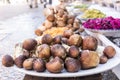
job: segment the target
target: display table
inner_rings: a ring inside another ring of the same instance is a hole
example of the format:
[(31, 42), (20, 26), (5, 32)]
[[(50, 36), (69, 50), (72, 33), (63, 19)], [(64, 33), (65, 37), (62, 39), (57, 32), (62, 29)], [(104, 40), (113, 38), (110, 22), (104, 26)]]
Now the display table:
[(25, 75), (23, 80), (119, 80), (114, 73), (110, 70), (105, 72), (104, 72), (100, 74), (92, 75), (83, 77), (79, 77), (65, 78), (50, 78), (46, 77), (48, 78), (43, 77), (39, 77), (27, 75)]
[(25, 75), (24, 80), (102, 80), (102, 75), (101, 74), (98, 74), (94, 75), (82, 77), (78, 77), (66, 78), (55, 78), (43, 77), (39, 77), (27, 75)]

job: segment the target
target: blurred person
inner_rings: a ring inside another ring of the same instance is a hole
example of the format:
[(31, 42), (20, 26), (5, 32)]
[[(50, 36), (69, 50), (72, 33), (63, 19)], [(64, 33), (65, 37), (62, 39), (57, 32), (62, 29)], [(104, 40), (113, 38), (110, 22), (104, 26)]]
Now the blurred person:
[(28, 3), (28, 0), (25, 1)]
[[(52, 5), (52, 0), (43, 0), (43, 2), (44, 8), (45, 8), (50, 5)], [(56, 1), (58, 0), (56, 0), (55, 3), (58, 3)]]
[(34, 8), (38, 8), (38, 1), (36, 0), (28, 0), (29, 6), (31, 8), (36, 7)]
[(3, 0), (3, 2), (6, 2), (10, 4), (10, 0)]
[(40, 0), (40, 3), (44, 3), (48, 1), (46, 0)]
[(49, 0), (49, 4), (52, 4), (52, 0)]
[[(32, 8), (34, 8), (32, 7), (38, 8), (38, 0), (27, 0), (25, 1), (29, 3), (29, 7)], [(52, 4), (52, 0), (40, 0), (40, 3), (43, 4), (43, 5), (45, 9), (47, 5)]]

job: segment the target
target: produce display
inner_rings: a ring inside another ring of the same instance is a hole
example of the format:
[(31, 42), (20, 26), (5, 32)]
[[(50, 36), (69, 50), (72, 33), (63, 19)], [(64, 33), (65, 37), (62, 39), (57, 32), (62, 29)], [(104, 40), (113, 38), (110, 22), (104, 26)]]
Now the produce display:
[(92, 18), (104, 18), (106, 15), (102, 12), (100, 10), (94, 9), (89, 9), (85, 11), (81, 17), (82, 18), (89, 18), (87, 19)]
[(106, 18), (102, 18), (90, 19), (83, 23), (83, 26), (86, 28), (90, 29), (103, 30), (119, 30), (120, 28), (120, 19), (119, 18), (107, 17)]
[[(33, 70), (39, 72), (49, 71), (51, 73), (61, 73), (63, 69), (67, 71), (68, 72), (77, 72), (81, 70), (84, 70), (94, 68), (98, 66), (99, 64), (103, 64), (107, 62), (110, 59), (115, 56), (116, 52), (114, 48), (111, 46), (106, 46), (104, 49), (102, 54), (97, 51), (96, 50), (98, 46), (98, 42), (96, 38), (92, 36), (84, 36), (84, 39), (81, 35), (73, 33), (71, 30), (67, 37), (65, 33), (63, 36), (58, 35), (54, 37), (50, 36), (52, 35), (47, 34), (43, 36), (42, 35), (41, 42), (43, 43), (39, 44), (36, 39), (27, 39), (25, 40), (21, 43), (16, 44), (15, 49), (14, 57), (13, 58), (9, 55), (7, 55), (3, 56), (2, 60), (2, 64), (7, 67), (13, 66), (14, 64), (19, 68), (23, 68), (27, 70)], [(67, 31), (66, 33), (68, 33)]]
[[(79, 20), (76, 19), (74, 15), (69, 15), (67, 11), (65, 9), (61, 8), (52, 8), (50, 9), (51, 13), (50, 14), (46, 16), (46, 19), (42, 26), (35, 30), (35, 33), (36, 35), (41, 37), (42, 38), (35, 39), (29, 38), (31, 39), (27, 39), (22, 42), (15, 45), (15, 49), (13, 57), (12, 57), (9, 55), (7, 55), (3, 56), (2, 60), (2, 64), (7, 67), (10, 67), (14, 65), (18, 67), (19, 68), (31, 71), (41, 72), (45, 72), (47, 71), (51, 73), (62, 73), (63, 69), (64, 70), (67, 72), (73, 73), (77, 72), (81, 70), (85, 70), (97, 67), (100, 65), (98, 64), (103, 64), (107, 63), (108, 60), (112, 58), (116, 55), (116, 50), (111, 46), (106, 46), (101, 53), (98, 51), (97, 50), (99, 46), (98, 44), (98, 40), (95, 37), (91, 36), (84, 36), (79, 34), (85, 30), (81, 27), (80, 28), (80, 24)], [(96, 21), (93, 20), (97, 20), (97, 19), (91, 19), (82, 24), (86, 27), (93, 25), (94, 25), (94, 23), (89, 23), (92, 22), (98, 22)], [(112, 20), (108, 18), (106, 18), (104, 19), (107, 20)], [(98, 21), (99, 22), (99, 20), (105, 20), (103, 19), (98, 19)], [(113, 20), (117, 21), (118, 20), (112, 19)], [(96, 26), (97, 23), (95, 23), (95, 26)], [(98, 24), (102, 25), (101, 24), (101, 23)]]
[(37, 36), (46, 35), (44, 34), (49, 34), (53, 37), (57, 35), (63, 35), (64, 30), (66, 30), (70, 29), (74, 31), (78, 31), (77, 30), (79, 31), (79, 29), (82, 29), (80, 26), (79, 20), (74, 18), (76, 17), (74, 15), (70, 15), (66, 10), (64, 7), (64, 9), (62, 8), (57, 8), (59, 7), (55, 8), (57, 7), (48, 9), (50, 12), (51, 13), (47, 15), (46, 18), (45, 22), (41, 25), (43, 26), (40, 26), (37, 30), (36, 28), (35, 33)]

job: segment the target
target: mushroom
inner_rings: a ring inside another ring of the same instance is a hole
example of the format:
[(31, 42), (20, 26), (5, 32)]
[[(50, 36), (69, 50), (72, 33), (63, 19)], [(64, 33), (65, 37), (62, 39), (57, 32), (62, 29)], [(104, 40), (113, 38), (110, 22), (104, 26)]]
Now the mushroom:
[(115, 56), (116, 52), (115, 48), (114, 48), (111, 46), (107, 46), (106, 48), (105, 46), (104, 52), (103, 50), (104, 55), (108, 57), (109, 58), (111, 58)]
[(37, 41), (34, 39), (27, 39), (23, 41), (23, 48), (29, 51), (33, 50), (36, 46), (37, 45)]
[(23, 67), (27, 70), (32, 70), (33, 68), (33, 61), (36, 59), (32, 58), (30, 58), (26, 59), (23, 63)]
[(42, 72), (45, 71), (46, 67), (45, 69), (45, 64), (44, 60), (43, 60), (40, 58), (39, 58), (35, 60), (33, 64), (33, 69), (38, 72)]
[(2, 64), (6, 67), (10, 67), (14, 65), (14, 61), (12, 57), (9, 55), (4, 55), (2, 58)]
[(81, 66), (80, 65), (80, 61), (76, 59), (68, 57), (67, 59), (66, 57), (65, 64), (66, 70), (69, 72), (78, 72), (80, 70)]
[(79, 53), (79, 48), (75, 46), (70, 46), (68, 55), (73, 58), (77, 58), (78, 57), (80, 52)]
[(56, 56), (62, 58), (63, 60), (66, 56), (66, 50), (63, 46), (59, 44), (54, 44), (56, 45), (51, 46), (51, 53), (55, 58)]
[(95, 37), (91, 36), (86, 36), (83, 40), (82, 49), (85, 50), (91, 50), (95, 51), (97, 49), (98, 43), (97, 39)]
[(16, 57), (14, 61), (16, 66), (20, 68), (23, 68), (23, 63), (26, 58), (24, 55), (21, 55), (17, 57), (17, 59)]
[(81, 36), (77, 34), (72, 34), (74, 35), (71, 35), (67, 42), (68, 44), (68, 45), (72, 46), (72, 45), (76, 46), (80, 46), (82, 43), (82, 37)]
[(63, 62), (59, 57), (55, 57), (55, 58), (51, 60), (47, 63), (46, 62), (46, 67), (49, 72), (54, 73), (59, 73), (63, 70), (64, 66)]
[(53, 40), (52, 36), (50, 34), (46, 34), (42, 37), (41, 42), (42, 40), (42, 44), (51, 44), (51, 43)]
[(97, 67), (100, 61), (100, 58), (97, 52), (93, 51), (85, 50), (83, 50), (81, 54), (80, 60), (82, 69), (88, 69), (92, 68)]
[(36, 50), (36, 53), (40, 59), (41, 58), (46, 59), (50, 57), (50, 48), (47, 44), (43, 44), (39, 46), (38, 46)]

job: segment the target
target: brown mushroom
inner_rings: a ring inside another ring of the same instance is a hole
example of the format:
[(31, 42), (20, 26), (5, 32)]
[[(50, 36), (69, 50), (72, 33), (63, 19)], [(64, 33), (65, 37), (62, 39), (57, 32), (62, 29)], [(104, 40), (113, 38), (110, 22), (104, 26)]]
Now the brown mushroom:
[(97, 49), (98, 43), (97, 39), (95, 37), (91, 36), (86, 36), (83, 40), (82, 49), (85, 50), (91, 50), (95, 51)]
[(99, 57), (98, 53), (94, 51), (85, 50), (83, 51), (82, 51), (80, 59), (82, 69), (88, 69), (93, 68), (98, 66), (100, 60)]
[(68, 55), (73, 58), (77, 58), (78, 57), (80, 52), (78, 47), (74, 46), (72, 46), (69, 48), (69, 52)]
[(70, 30), (72, 28), (72, 24), (68, 24), (64, 27), (68, 27)]
[(36, 59), (32, 58), (30, 58), (26, 59), (23, 63), (23, 67), (27, 70), (32, 70), (33, 68), (33, 61)]
[(68, 17), (67, 24), (73, 24), (75, 19), (75, 16), (73, 15), (69, 15)]
[(78, 72), (80, 70), (81, 66), (80, 65), (80, 61), (76, 59), (68, 57), (67, 59), (66, 57), (65, 64), (66, 70), (69, 72)]
[(63, 36), (61, 40), (63, 40), (61, 42), (65, 44), (67, 44), (67, 41), (68, 39), (64, 37)]
[(14, 65), (14, 61), (12, 57), (9, 55), (4, 55), (2, 58), (2, 65), (4, 65), (6, 67), (10, 67)]
[(101, 56), (100, 59), (100, 64), (103, 64), (107, 62), (108, 60), (109, 59), (105, 56)]
[(64, 10), (63, 9), (59, 9), (57, 14), (60, 18), (61, 17), (64, 15)]
[(53, 22), (55, 20), (55, 16), (52, 14), (51, 14), (47, 16), (47, 20), (51, 22)]
[(74, 21), (73, 26), (75, 29), (76, 30), (80, 28), (80, 26), (79, 22), (75, 22)]
[(63, 46), (59, 44), (54, 44), (56, 45), (51, 46), (51, 53), (55, 58), (56, 56), (62, 58), (63, 60), (66, 56), (66, 50)]
[(43, 60), (40, 58), (39, 58), (35, 60), (33, 64), (33, 69), (38, 72), (42, 72), (45, 71), (46, 67), (45, 69), (45, 64), (44, 60)]
[(68, 19), (67, 22), (67, 24), (73, 24), (74, 23), (74, 19)]
[(77, 34), (73, 34), (72, 37), (71, 35), (67, 42), (68, 44), (68, 45), (72, 46), (72, 45), (76, 46), (80, 46), (82, 43), (82, 37), (81, 36)]
[(37, 29), (36, 28), (35, 33), (37, 36), (41, 36), (43, 32), (39, 29)]
[(47, 44), (43, 44), (39, 46), (38, 46), (36, 50), (36, 54), (37, 53), (39, 58), (41, 58), (46, 59), (50, 57), (50, 48)]
[(42, 40), (42, 44), (51, 44), (51, 43), (53, 39), (51, 35), (50, 34), (46, 34), (42, 37), (41, 42)]
[(104, 55), (108, 57), (109, 58), (111, 58), (115, 56), (116, 52), (115, 48), (111, 46), (107, 46), (106, 48), (105, 46), (104, 52), (103, 50)]
[(23, 41), (23, 48), (29, 51), (33, 50), (36, 46), (37, 45), (37, 41), (34, 39), (27, 39)]
[(63, 69), (64, 67), (63, 62), (59, 57), (55, 57), (55, 58), (51, 60), (47, 63), (46, 62), (46, 67), (49, 72), (54, 73), (60, 73)]
[(60, 44), (61, 42), (61, 40), (62, 36), (58, 35), (53, 38), (53, 42), (56, 44)]
[(72, 34), (73, 36), (73, 31), (71, 30), (65, 30), (63, 34), (64, 37), (69, 38)]
[(16, 57), (14, 61), (16, 66), (20, 68), (23, 68), (23, 63), (26, 58), (24, 55), (21, 55), (17, 57), (17, 59)]

